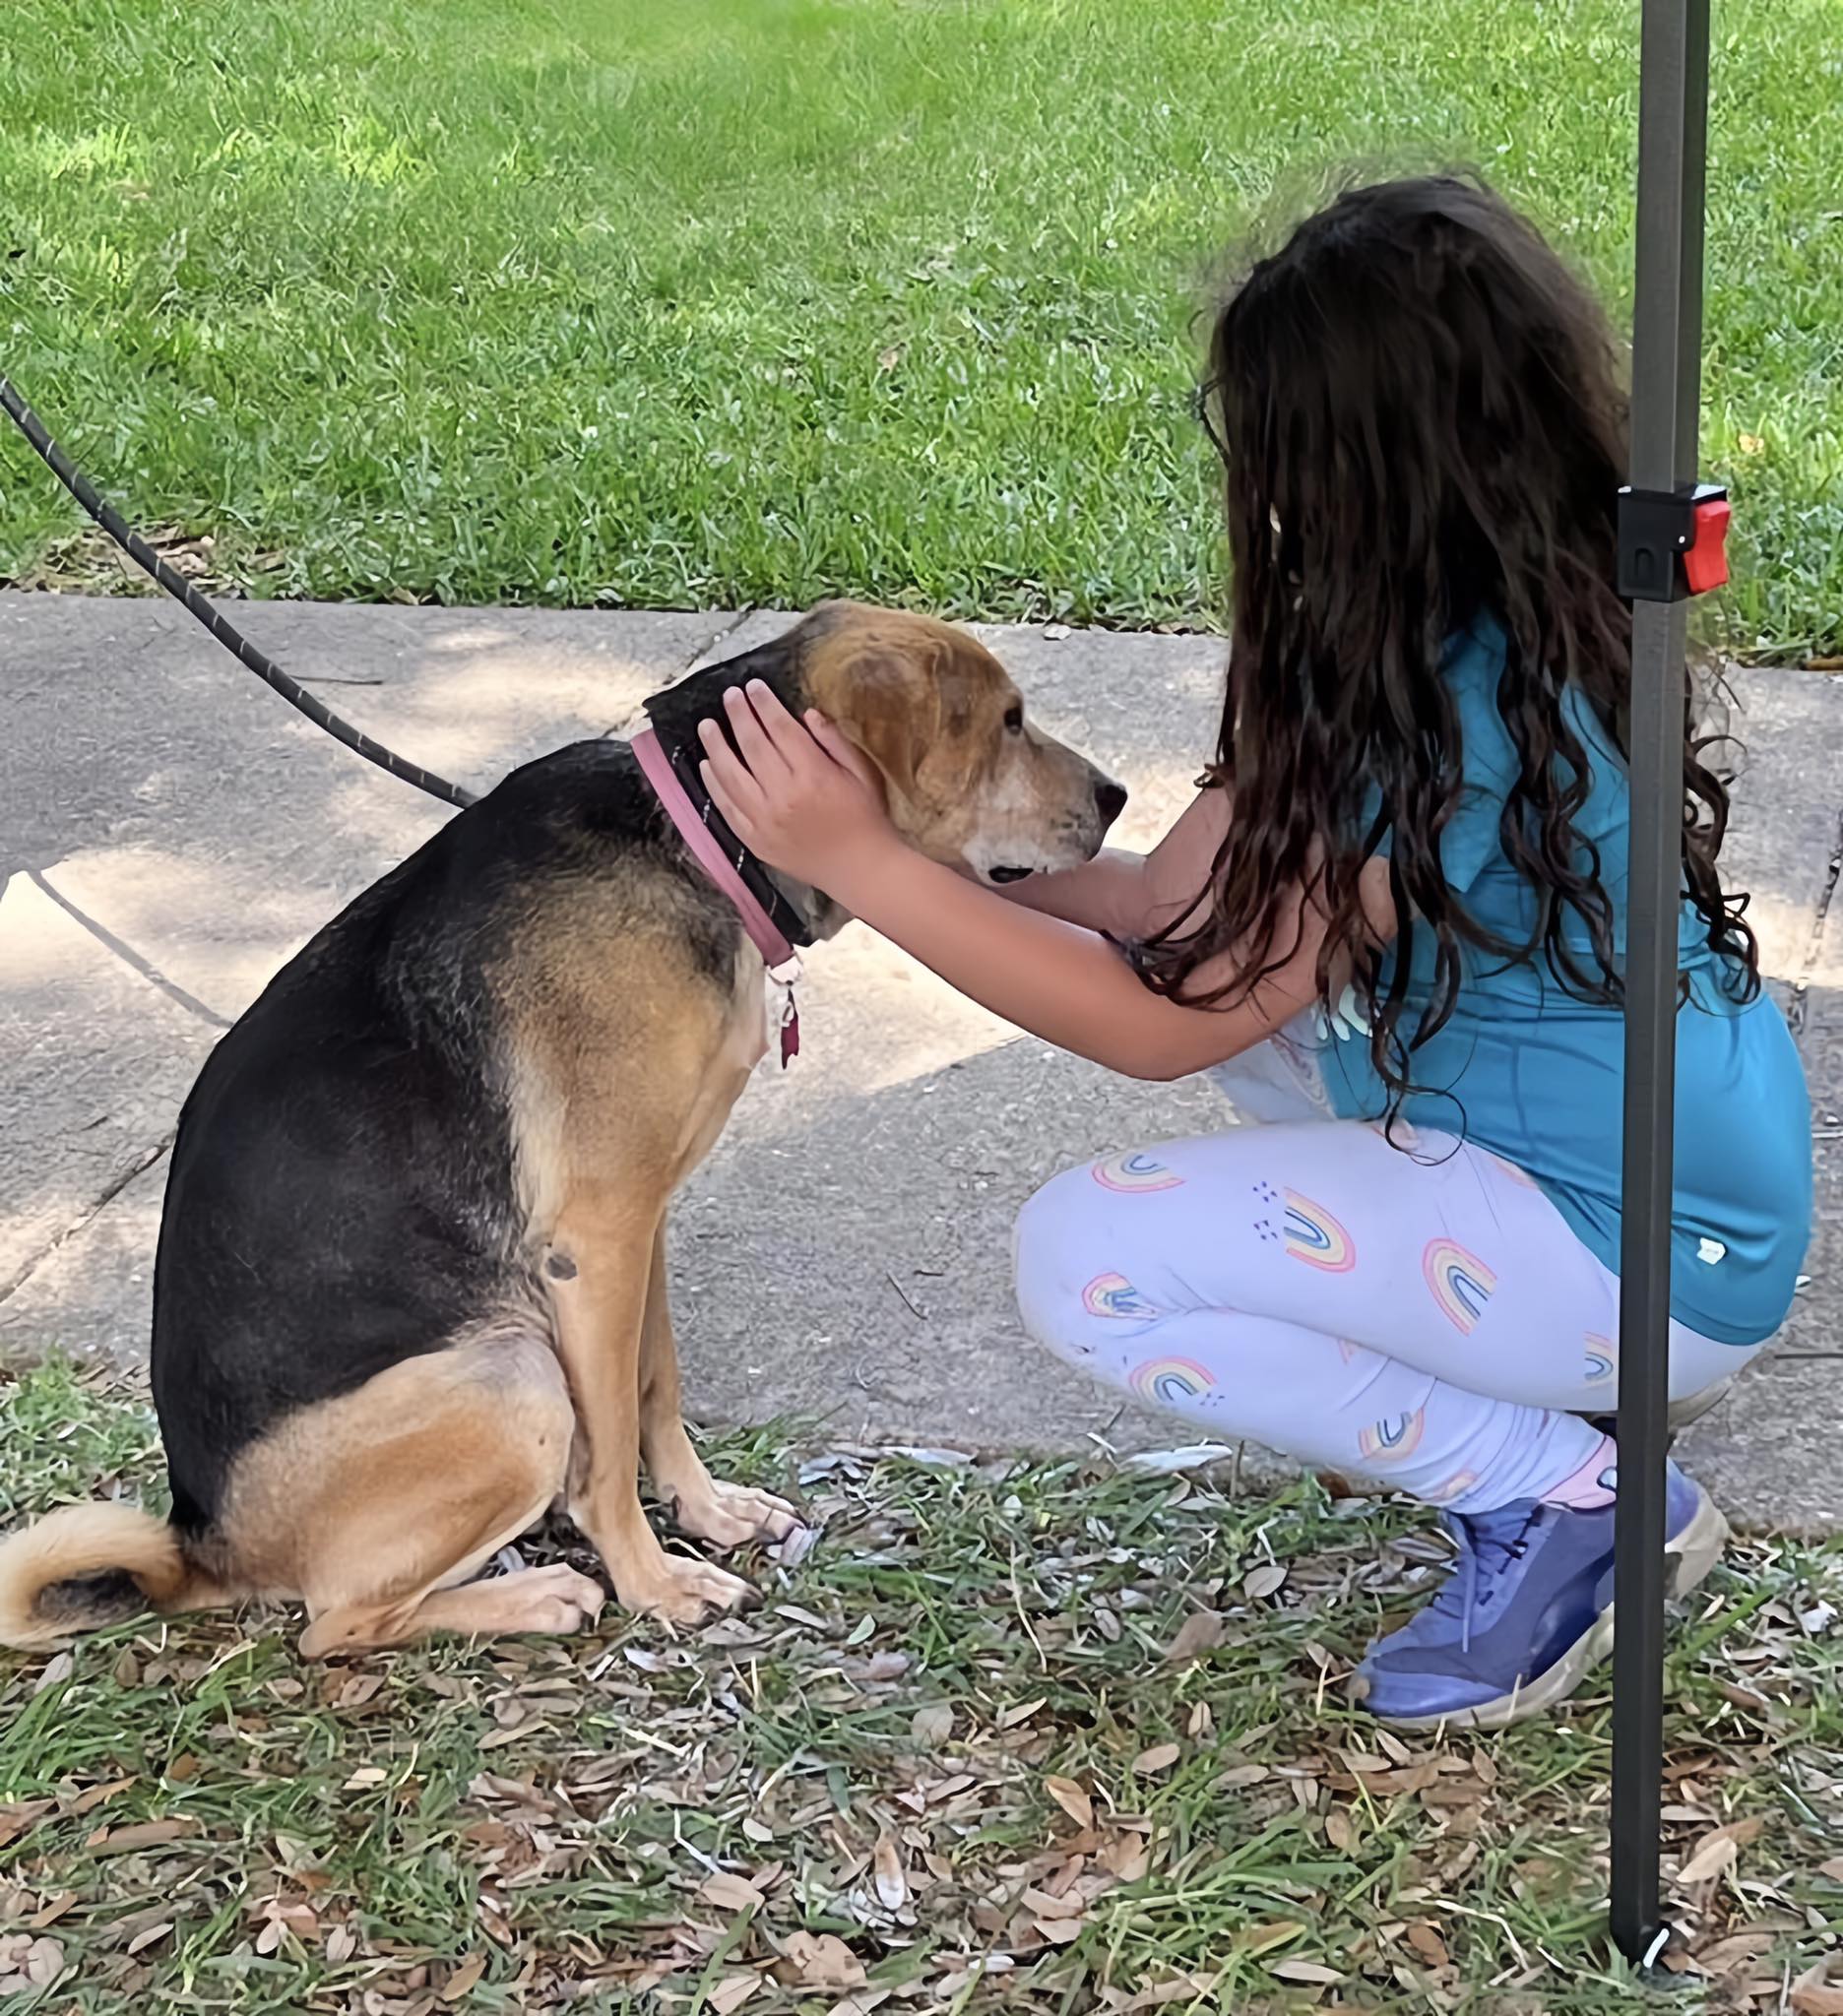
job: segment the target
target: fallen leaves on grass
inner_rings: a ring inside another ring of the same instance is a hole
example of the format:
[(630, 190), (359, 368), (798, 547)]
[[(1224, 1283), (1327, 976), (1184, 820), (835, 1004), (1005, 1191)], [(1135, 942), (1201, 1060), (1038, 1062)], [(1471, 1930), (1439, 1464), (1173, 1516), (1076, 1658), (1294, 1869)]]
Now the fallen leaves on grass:
[(26, 1934), (0, 1934), (0, 1995), (36, 1993), (59, 1980), (65, 1971), (65, 1950), (58, 1941), (48, 1937)]
[[(15, 1762), (0, 1928), (23, 1952), (55, 1920), (100, 2016), (128, 2016), (207, 1972), (261, 1963), (268, 1991), (315, 2016), (430, 2016), (491, 2000), (541, 2013), (586, 2003), (778, 2016), (939, 2008), (970, 2016), (1232, 2008), (1523, 2008), (1559, 1972), (1581, 2016), (1622, 2016), (1617, 1984), (1603, 1987), (1605, 1704), (1499, 1738), (1400, 1736), (1365, 1724), (1331, 1687), (1382, 1614), (1410, 1608), (1445, 1556), (1441, 1544), (1399, 1514), (1350, 1500), (1226, 1498), (1197, 1477), (902, 1460), (834, 1449), (804, 1464), (799, 1480), (825, 1540), (795, 1575), (757, 1557), (766, 1607), (679, 1638), (611, 1615), (584, 1639), (422, 1647), (353, 1669), (304, 1670), (259, 1617), (153, 1627), (75, 1670), (57, 1698), (59, 1777), (46, 1783)], [(1765, 2016), (1791, 1983), (1825, 2016), (1812, 1913), (1835, 1915), (1843, 1775), (1830, 1652), (1800, 1625), (1843, 1581), (1823, 1556), (1756, 1543), (1677, 1663), (1665, 1821), (1687, 1937), (1672, 1962), (1704, 1977), (1711, 2008)], [(32, 1662), (0, 1663), (0, 1716), (32, 1702)], [(1720, 1690), (1737, 1673), (1781, 1718), (1773, 1727)], [(565, 1531), (527, 1544), (532, 1559), (585, 1557)]]
[[(58, 592), (94, 592), (100, 589), (123, 593), (159, 595), (159, 587), (99, 529), (89, 527), (47, 541), (33, 561), (10, 584), (17, 589)], [(192, 586), (216, 598), (241, 598), (251, 577), (276, 574), (284, 565), (281, 553), (256, 549), (240, 555), (235, 567), (226, 567), (219, 553), (217, 540), (210, 535), (190, 535), (173, 526), (156, 526), (141, 535), (158, 556)]]
[(1764, 1827), (1763, 1817), (1752, 1816), (1713, 1829), (1701, 1839), (1676, 1876), (1677, 1884), (1686, 1887), (1717, 1879), (1735, 1867), (1742, 1846), (1758, 1838)]
[(1225, 1619), (1213, 1609), (1195, 1612), (1186, 1618), (1168, 1648), (1165, 1656), (1172, 1664), (1182, 1664), (1194, 1660), (1223, 1644), (1227, 1628)]

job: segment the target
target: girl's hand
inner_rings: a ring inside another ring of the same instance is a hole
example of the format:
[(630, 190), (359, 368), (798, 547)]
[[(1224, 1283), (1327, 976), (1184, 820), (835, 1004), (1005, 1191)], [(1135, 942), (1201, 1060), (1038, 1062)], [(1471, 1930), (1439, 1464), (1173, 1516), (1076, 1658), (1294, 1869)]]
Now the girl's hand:
[(813, 709), (796, 721), (766, 684), (758, 680), (725, 693), (726, 716), (740, 757), (730, 747), (717, 722), (700, 723), (701, 775), (716, 806), (740, 841), (766, 864), (829, 894), (842, 863), (861, 866), (865, 851), (901, 842), (886, 814), (877, 771), (829, 720)]

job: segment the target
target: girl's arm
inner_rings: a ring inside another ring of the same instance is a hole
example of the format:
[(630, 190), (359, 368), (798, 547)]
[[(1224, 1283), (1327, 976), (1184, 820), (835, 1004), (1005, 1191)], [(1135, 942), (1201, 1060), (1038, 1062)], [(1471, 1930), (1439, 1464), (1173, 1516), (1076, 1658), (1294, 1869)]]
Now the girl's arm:
[(1105, 850), (1089, 862), (1065, 871), (1036, 875), (1006, 886), (1001, 893), (1012, 904), (1121, 938), (1139, 938), (1184, 914), (1207, 886), (1215, 854), (1229, 827), (1229, 798), (1225, 789), (1203, 789), (1148, 854), (1119, 850)]
[[(1291, 955), (1241, 1001), (1220, 1010), (1183, 1007), (1148, 990), (1110, 944), (1092, 931), (1025, 910), (912, 850), (890, 825), (866, 762), (830, 724), (813, 714), (802, 727), (759, 682), (725, 696), (730, 725), (743, 760), (731, 751), (714, 722), (704, 724), (705, 780), (727, 821), (760, 859), (817, 887), (989, 1010), (1048, 1040), (1136, 1079), (1175, 1079), (1237, 1055), (1283, 1025), (1316, 996), (1315, 964), (1325, 921), (1302, 897)], [(1198, 971), (1196, 984), (1205, 989), (1232, 976), (1232, 963), (1219, 959)], [(1386, 905), (1386, 863), (1378, 867)]]

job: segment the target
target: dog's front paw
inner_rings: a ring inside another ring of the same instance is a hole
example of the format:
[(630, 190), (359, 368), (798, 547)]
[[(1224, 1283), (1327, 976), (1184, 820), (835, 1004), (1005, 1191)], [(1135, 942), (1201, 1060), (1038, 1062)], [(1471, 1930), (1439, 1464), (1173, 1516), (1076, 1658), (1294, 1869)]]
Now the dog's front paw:
[(730, 1550), (759, 1540), (781, 1543), (801, 1523), (796, 1508), (774, 1494), (750, 1487), (731, 1484), (711, 1480), (706, 1490), (680, 1493), (672, 1501), (672, 1521), (684, 1534)]
[(624, 1607), (677, 1624), (698, 1625), (720, 1615), (759, 1606), (762, 1598), (751, 1584), (707, 1562), (661, 1552), (657, 1563), (643, 1575), (626, 1582), (617, 1576), (617, 1594)]

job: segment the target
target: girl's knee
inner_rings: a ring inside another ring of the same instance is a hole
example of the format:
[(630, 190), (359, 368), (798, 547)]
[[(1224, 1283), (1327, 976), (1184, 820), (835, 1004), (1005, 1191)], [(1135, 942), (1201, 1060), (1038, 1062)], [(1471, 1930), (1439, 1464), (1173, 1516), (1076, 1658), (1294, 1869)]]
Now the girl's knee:
[(1167, 1280), (1165, 1256), (1176, 1229), (1164, 1213), (1147, 1211), (1148, 1198), (1130, 1192), (1144, 1185), (1144, 1169), (1163, 1167), (1144, 1157), (1125, 1157), (1069, 1168), (1047, 1183), (1022, 1207), (1014, 1233), (1015, 1286), (1021, 1320), (1030, 1336), (1064, 1360), (1105, 1377), (1162, 1318), (1176, 1312), (1142, 1291), (1148, 1284)]
[(1033, 1339), (1064, 1358), (1085, 1355), (1085, 1348), (1079, 1340), (1087, 1319), (1077, 1274), (1081, 1249), (1091, 1244), (1087, 1167), (1064, 1170), (1038, 1189), (1022, 1208), (1015, 1223), (1013, 1248), (1015, 1290), (1023, 1325)]

